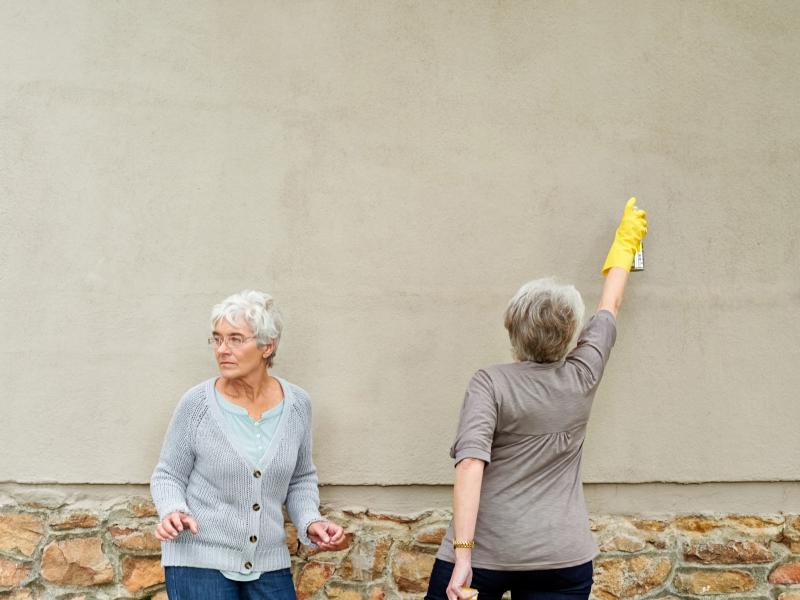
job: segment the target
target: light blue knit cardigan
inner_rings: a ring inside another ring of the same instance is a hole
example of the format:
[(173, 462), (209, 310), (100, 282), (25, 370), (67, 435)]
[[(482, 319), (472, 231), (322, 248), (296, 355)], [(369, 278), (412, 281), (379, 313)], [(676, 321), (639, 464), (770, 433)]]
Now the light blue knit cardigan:
[(284, 382), (284, 409), (274, 437), (259, 464), (254, 464), (231, 443), (225, 432), (223, 417), (214, 398), (214, 378), (188, 390), (177, 406), (167, 431), (160, 457), (151, 479), (151, 493), (161, 519), (171, 512), (181, 511), (195, 518), (199, 531), (195, 536), (185, 529), (174, 541), (162, 542), (162, 565), (167, 566), (187, 566), (244, 572), (282, 569), (290, 566), (290, 556), (286, 545), (282, 507), (286, 504), (289, 516), (297, 528), (300, 541), (309, 545), (306, 530), (311, 523), (321, 520), (316, 470), (312, 460), (311, 423), (311, 404), (307, 393), (300, 387)]

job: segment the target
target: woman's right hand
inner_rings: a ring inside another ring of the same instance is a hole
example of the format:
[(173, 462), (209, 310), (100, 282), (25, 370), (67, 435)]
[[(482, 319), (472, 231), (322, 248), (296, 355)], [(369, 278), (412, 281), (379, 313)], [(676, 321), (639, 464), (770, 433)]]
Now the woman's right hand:
[(173, 541), (186, 527), (190, 530), (192, 534), (197, 534), (198, 528), (196, 521), (192, 517), (180, 512), (174, 512), (167, 515), (156, 527), (155, 536), (159, 541)]

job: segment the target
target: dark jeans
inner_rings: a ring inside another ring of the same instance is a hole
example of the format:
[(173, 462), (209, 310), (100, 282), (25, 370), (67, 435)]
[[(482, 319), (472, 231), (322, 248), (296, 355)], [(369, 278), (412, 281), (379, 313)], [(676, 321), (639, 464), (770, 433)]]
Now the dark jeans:
[[(513, 600), (588, 600), (592, 585), (593, 565), (590, 561), (581, 565), (558, 569), (519, 571), (504, 571), (474, 568), (471, 587), (479, 591), (478, 600), (499, 600), (505, 592), (510, 591)], [(436, 559), (431, 575), (425, 600), (447, 600), (446, 591), (454, 568), (454, 564)]]
[(295, 591), (290, 571), (286, 569), (264, 572), (259, 579), (247, 582), (240, 582), (226, 579), (219, 570), (201, 568), (169, 566), (165, 568), (167, 594), (169, 600), (296, 600)]

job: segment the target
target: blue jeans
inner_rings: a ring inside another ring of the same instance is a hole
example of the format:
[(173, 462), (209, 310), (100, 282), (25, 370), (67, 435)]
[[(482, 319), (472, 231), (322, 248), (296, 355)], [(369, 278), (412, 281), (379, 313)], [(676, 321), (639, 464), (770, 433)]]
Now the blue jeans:
[(247, 582), (240, 582), (226, 579), (219, 570), (200, 568), (167, 566), (165, 570), (167, 595), (169, 600), (297, 600), (290, 570), (286, 569), (264, 572), (259, 579)]
[[(593, 565), (591, 561), (580, 565), (557, 569), (518, 571), (504, 571), (474, 568), (471, 586), (479, 591), (478, 600), (499, 600), (506, 591), (510, 591), (512, 600), (588, 600), (592, 585)], [(447, 600), (446, 592), (455, 564), (436, 559), (431, 575), (425, 600)]]

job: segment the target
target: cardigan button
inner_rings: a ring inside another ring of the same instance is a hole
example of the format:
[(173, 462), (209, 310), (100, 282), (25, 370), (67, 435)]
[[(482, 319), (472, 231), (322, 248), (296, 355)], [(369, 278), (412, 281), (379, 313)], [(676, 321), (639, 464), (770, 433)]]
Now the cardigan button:
[(257, 541), (257, 537), (256, 535), (252, 535), (249, 537), (249, 541), (252, 543), (256, 543)]
[(260, 470), (255, 470), (253, 474), (254, 477), (256, 478), (260, 478), (262, 474)]
[(260, 506), (257, 502), (256, 504), (254, 504), (252, 508), (253, 508), (254, 511), (259, 511), (261, 507)]
[(248, 561), (249, 562), (245, 562), (244, 565), (245, 569), (251, 569), (253, 565), (252, 564), (252, 563)]

